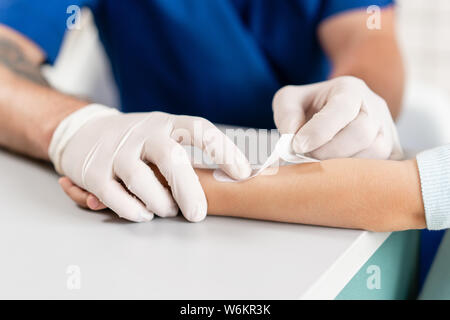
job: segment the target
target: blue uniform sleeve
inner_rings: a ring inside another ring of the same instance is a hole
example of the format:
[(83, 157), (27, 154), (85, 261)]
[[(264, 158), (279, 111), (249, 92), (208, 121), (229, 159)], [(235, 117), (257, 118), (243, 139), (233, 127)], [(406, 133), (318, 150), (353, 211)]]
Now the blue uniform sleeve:
[(67, 13), (68, 6), (75, 5), (81, 7), (87, 6), (93, 7), (97, 4), (97, 0), (47, 0), (43, 1), (29, 0), (0, 0), (0, 23), (6, 25), (22, 34), (34, 42), (43, 49), (46, 55), (47, 62), (53, 63), (57, 57), (67, 26), (67, 20), (72, 13)]
[(326, 19), (331, 16), (345, 11), (357, 9), (367, 9), (369, 6), (376, 5), (382, 8), (390, 5), (394, 4), (394, 0), (323, 0), (322, 8), (321, 21)]

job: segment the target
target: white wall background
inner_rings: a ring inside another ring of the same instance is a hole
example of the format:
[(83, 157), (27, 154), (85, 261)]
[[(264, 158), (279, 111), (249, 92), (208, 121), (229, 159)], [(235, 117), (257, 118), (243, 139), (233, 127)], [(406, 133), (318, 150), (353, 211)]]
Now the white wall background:
[(399, 38), (407, 65), (409, 78), (413, 81), (420, 82), (432, 87), (439, 88), (450, 94), (450, 0), (397, 0), (398, 10), (397, 9), (398, 30)]
[(397, 0), (397, 27), (399, 40), (406, 63), (408, 78), (408, 82), (404, 105), (404, 111), (398, 122), (399, 133), (404, 147), (411, 155), (421, 150), (450, 143), (450, 82), (449, 78), (450, 72), (450, 0)]

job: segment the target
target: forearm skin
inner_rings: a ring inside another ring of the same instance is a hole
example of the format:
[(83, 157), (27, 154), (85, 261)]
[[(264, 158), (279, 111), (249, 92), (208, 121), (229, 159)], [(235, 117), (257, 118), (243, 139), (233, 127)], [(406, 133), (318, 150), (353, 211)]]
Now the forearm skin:
[(0, 25), (0, 146), (33, 157), (48, 160), (47, 151), (54, 131), (61, 120), (71, 113), (88, 104), (88, 102), (60, 93), (50, 87), (40, 72), (40, 66), (45, 58), (39, 49), (23, 37), (6, 27)]
[(322, 46), (332, 62), (333, 68), (331, 78), (348, 75), (363, 79), (372, 90), (383, 98), (387, 103), (394, 119), (398, 117), (401, 109), (405, 83), (405, 73), (403, 61), (396, 36), (395, 25), (395, 10), (392, 6), (382, 10), (380, 29), (370, 30), (366, 25), (369, 16), (365, 10), (348, 12), (326, 20), (319, 28), (319, 36)]
[(404, 90), (405, 76), (401, 57), (397, 48), (394, 44), (395, 40), (386, 41), (386, 36), (382, 36), (374, 35), (368, 39), (366, 44), (362, 44), (350, 51), (348, 55), (336, 64), (336, 68), (330, 78), (348, 75), (363, 79), (372, 90), (383, 98), (387, 102), (394, 120), (400, 114)]
[(276, 175), (260, 176), (245, 182), (235, 183), (225, 183), (216, 181), (209, 170), (197, 170), (208, 200), (208, 214), (213, 215), (239, 217), (264, 220), (376, 231), (396, 231), (412, 229), (424, 229), (426, 225), (416, 161), (399, 162), (350, 159), (326, 161), (319, 163), (282, 167)]

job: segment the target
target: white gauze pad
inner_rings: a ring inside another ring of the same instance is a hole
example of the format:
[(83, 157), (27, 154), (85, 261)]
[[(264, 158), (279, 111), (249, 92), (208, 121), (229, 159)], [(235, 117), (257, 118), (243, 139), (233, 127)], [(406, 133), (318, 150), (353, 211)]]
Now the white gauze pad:
[(301, 155), (295, 153), (292, 148), (292, 142), (294, 138), (295, 134), (283, 134), (280, 138), (275, 147), (272, 153), (269, 157), (259, 169), (254, 169), (250, 177), (246, 179), (242, 180), (235, 180), (230, 177), (224, 172), (220, 169), (216, 169), (213, 173), (214, 178), (218, 181), (223, 182), (239, 182), (248, 180), (253, 178), (263, 173), (267, 169), (275, 164), (275, 163), (283, 161), (287, 163), (294, 164), (308, 163), (319, 162), (318, 160)]

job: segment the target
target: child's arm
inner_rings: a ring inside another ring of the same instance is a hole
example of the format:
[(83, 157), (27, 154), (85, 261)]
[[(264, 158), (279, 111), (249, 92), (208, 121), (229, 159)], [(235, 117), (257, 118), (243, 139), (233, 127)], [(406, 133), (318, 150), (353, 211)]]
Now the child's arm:
[(209, 170), (197, 170), (208, 201), (208, 214), (297, 223), (378, 231), (396, 231), (410, 229), (421, 229), (426, 227), (425, 217), (421, 194), (417, 165), (415, 160), (401, 162), (349, 159), (325, 161), (318, 163), (281, 167), (276, 175), (260, 176), (248, 181), (239, 183), (225, 183), (216, 181)]

